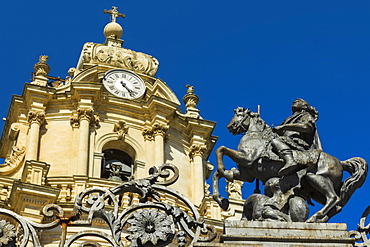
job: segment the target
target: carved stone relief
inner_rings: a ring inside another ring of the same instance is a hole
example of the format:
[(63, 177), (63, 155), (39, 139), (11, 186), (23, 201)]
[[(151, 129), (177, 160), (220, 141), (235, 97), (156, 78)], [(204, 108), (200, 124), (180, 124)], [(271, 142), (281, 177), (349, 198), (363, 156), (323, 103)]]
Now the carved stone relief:
[(17, 169), (21, 163), (24, 158), (26, 147), (22, 146), (22, 147), (13, 146), (12, 149), (11, 153), (9, 157), (5, 159), (4, 164), (1, 164), (0, 167), (0, 173), (1, 175), (5, 175), (10, 173)]
[(83, 51), (82, 55), (83, 63), (96, 64), (105, 64), (117, 67), (131, 70), (135, 72), (145, 74), (151, 76), (155, 76), (158, 68), (159, 63), (157, 59), (152, 56), (139, 52), (134, 51), (120, 47), (103, 45), (104, 44), (97, 44), (89, 42), (84, 45)]
[(227, 186), (226, 188), (228, 195), (229, 198), (234, 199), (242, 200), (242, 191), (243, 183), (245, 182), (238, 180), (234, 180), (233, 182), (227, 181)]
[(123, 140), (125, 135), (129, 132), (128, 131), (129, 128), (124, 121), (119, 121), (119, 122), (114, 124), (114, 127), (113, 132), (116, 132), (118, 136), (118, 140)]

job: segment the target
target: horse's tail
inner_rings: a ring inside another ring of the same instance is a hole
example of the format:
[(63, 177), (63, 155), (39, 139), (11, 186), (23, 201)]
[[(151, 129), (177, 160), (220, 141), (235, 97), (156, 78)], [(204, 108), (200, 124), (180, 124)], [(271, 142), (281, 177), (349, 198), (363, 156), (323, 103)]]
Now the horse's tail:
[(342, 185), (340, 191), (340, 195), (341, 201), (339, 202), (339, 206), (343, 207), (348, 201), (356, 189), (357, 189), (362, 186), (366, 178), (368, 170), (368, 164), (365, 159), (359, 157), (355, 157), (345, 161), (341, 161), (342, 166), (345, 171), (349, 172), (351, 176), (346, 179), (345, 180)]

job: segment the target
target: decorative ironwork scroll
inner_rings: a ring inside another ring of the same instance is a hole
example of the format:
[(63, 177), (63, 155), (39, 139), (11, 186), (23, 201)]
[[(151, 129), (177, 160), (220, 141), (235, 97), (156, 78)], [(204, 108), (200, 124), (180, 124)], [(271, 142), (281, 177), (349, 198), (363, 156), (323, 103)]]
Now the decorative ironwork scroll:
[[(177, 242), (178, 246), (192, 246), (196, 242), (212, 241), (216, 236), (215, 229), (211, 226), (207, 226), (201, 218), (195, 206), (186, 198), (176, 191), (165, 186), (175, 183), (179, 175), (177, 167), (170, 164), (164, 164), (158, 168), (152, 167), (149, 172), (150, 176), (146, 178), (125, 182), (111, 189), (107, 189), (99, 187), (92, 187), (83, 191), (76, 196), (73, 210), (70, 215), (65, 215), (63, 208), (55, 204), (46, 205), (43, 209), (43, 213), (46, 217), (54, 219), (51, 223), (43, 224), (35, 223), (7, 209), (0, 209), (0, 217), (11, 218), (22, 230), (21, 238), (16, 235), (14, 225), (4, 220), (0, 221), (0, 230), (3, 234), (0, 241), (6, 243), (13, 241), (18, 242), (20, 247), (24, 247), (31, 241), (35, 247), (42, 247), (36, 231), (51, 229), (61, 225), (62, 230), (59, 247), (67, 247), (84, 237), (93, 237), (101, 239), (115, 247), (124, 246), (122, 239), (125, 238), (131, 242), (130, 246), (161, 246)], [(120, 210), (118, 197), (126, 192), (135, 193), (141, 195), (140, 202)], [(188, 213), (177, 207), (160, 201), (160, 193), (165, 193), (175, 197), (188, 207)], [(110, 230), (110, 235), (103, 231), (89, 230), (93, 220), (98, 218), (104, 221)], [(85, 227), (87, 228), (67, 238), (67, 227)], [(160, 178), (164, 180), (159, 182)]]
[(368, 235), (370, 232), (370, 224), (368, 224), (366, 225), (367, 216), (368, 217), (370, 213), (370, 206), (368, 206), (363, 213), (361, 217), (360, 222), (358, 225), (358, 227), (357, 231), (350, 231), (352, 237), (354, 237), (356, 241), (359, 241), (353, 246), (360, 247), (370, 246), (370, 240), (368, 236)]

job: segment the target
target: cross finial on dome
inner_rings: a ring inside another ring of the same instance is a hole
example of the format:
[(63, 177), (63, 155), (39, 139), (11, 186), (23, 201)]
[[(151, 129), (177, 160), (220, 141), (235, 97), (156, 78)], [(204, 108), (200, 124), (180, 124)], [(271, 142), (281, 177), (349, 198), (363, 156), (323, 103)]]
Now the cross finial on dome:
[(116, 22), (116, 18), (119, 17), (125, 18), (125, 14), (123, 14), (119, 12), (118, 11), (118, 7), (115, 7), (113, 5), (111, 10), (104, 10), (104, 13), (106, 13), (110, 14), (112, 19), (111, 22), (115, 22), (114, 23)]

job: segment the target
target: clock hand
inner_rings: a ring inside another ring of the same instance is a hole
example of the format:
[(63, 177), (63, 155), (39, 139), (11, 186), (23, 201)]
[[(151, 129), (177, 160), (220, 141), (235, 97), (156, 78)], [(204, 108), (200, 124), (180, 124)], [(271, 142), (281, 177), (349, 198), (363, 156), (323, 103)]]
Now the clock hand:
[(127, 87), (126, 83), (125, 83), (121, 81), (122, 86), (126, 88), (130, 95), (131, 96), (133, 97), (134, 95), (134, 91)]

